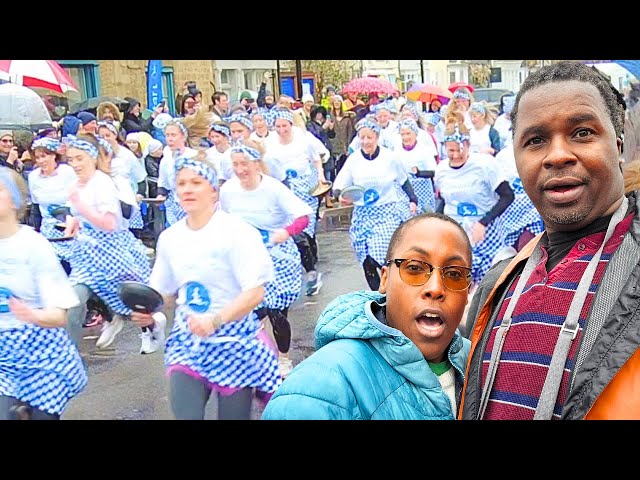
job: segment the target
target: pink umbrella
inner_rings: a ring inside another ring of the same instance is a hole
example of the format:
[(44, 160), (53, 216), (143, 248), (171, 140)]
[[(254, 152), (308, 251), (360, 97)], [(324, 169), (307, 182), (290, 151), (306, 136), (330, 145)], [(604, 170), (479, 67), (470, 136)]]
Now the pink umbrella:
[(78, 91), (76, 84), (70, 77), (68, 73), (56, 62), (52, 60), (0, 60), (0, 78), (10, 82), (28, 87), (46, 88), (61, 93), (65, 93), (69, 91)]
[(356, 78), (349, 81), (342, 89), (342, 93), (362, 93), (369, 94), (373, 93), (380, 94), (391, 94), (395, 91), (398, 90), (396, 86), (387, 80), (382, 79), (375, 77), (366, 77), (362, 78)]

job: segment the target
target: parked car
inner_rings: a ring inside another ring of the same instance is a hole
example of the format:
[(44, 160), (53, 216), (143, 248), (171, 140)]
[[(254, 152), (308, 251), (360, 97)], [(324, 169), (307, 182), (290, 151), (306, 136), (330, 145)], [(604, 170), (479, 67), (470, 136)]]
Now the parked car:
[(473, 93), (474, 101), (481, 102), (479, 101), (484, 101), (493, 106), (501, 113), (501, 98), (506, 95), (515, 95), (515, 93), (507, 89), (491, 88), (476, 88)]

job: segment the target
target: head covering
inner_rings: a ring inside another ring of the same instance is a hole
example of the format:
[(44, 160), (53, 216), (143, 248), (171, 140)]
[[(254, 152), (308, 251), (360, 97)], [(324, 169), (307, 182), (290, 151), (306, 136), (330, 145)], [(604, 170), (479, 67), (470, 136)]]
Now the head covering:
[(49, 127), (42, 130), (37, 134), (37, 138), (42, 138), (47, 136), (51, 133), (56, 133), (57, 136), (57, 129), (53, 127)]
[(483, 115), (487, 114), (486, 113), (486, 109), (484, 105), (479, 102), (475, 102), (470, 105), (469, 109), (470, 111), (474, 111)]
[(77, 114), (78, 119), (81, 121), (83, 126), (93, 121), (97, 121), (97, 120), (96, 116), (89, 112), (83, 111)]
[(175, 162), (175, 169), (176, 175), (182, 168), (188, 168), (204, 178), (217, 190), (219, 188), (216, 171), (208, 164), (190, 157), (183, 156), (177, 158)]
[(517, 98), (513, 95), (509, 95), (511, 96), (507, 96), (503, 97), (503, 112), (509, 114), (511, 113), (515, 104), (515, 98)]
[(456, 99), (470, 100), (471, 99), (469, 95), (469, 94), (460, 90), (456, 90), (453, 95), (453, 98)]
[(32, 144), (31, 149), (34, 150), (38, 148), (43, 148), (49, 151), (53, 152), (57, 152), (61, 145), (61, 143), (59, 140), (47, 137), (43, 137), (35, 140)]
[(419, 128), (415, 120), (411, 119), (405, 119), (400, 122), (399, 127), (400, 129), (404, 128), (408, 128), (413, 131), (417, 136), (419, 132)]
[(440, 115), (436, 112), (431, 112), (433, 113), (427, 113), (423, 115), (424, 121), (428, 124), (435, 125), (433, 126), (437, 125), (440, 119)]
[(174, 118), (170, 121), (169, 121), (165, 127), (165, 129), (170, 125), (177, 125), (182, 133), (186, 136), (188, 136), (188, 131), (186, 127), (182, 121), (178, 118)]
[(108, 155), (113, 155), (113, 150), (110, 144), (104, 139), (100, 137), (98, 138), (98, 142), (102, 148), (106, 151)]
[(157, 129), (164, 130), (167, 124), (171, 121), (173, 117), (167, 113), (161, 113), (156, 116), (152, 123), (153, 127)]
[(336, 88), (334, 86), (330, 85), (329, 84), (326, 88), (327, 93), (331, 91), (334, 91), (332, 92), (336, 93)]
[(386, 100), (386, 101), (376, 104), (374, 109), (373, 109), (376, 113), (381, 110), (386, 110), (391, 113), (393, 114), (397, 113), (397, 110), (393, 101), (389, 100)]
[(293, 114), (289, 109), (283, 108), (275, 108), (271, 110), (272, 115), (274, 124), (277, 119), (283, 119), (288, 121), (292, 124), (294, 123)]
[(214, 123), (210, 126), (210, 130), (213, 130), (218, 133), (224, 135), (228, 138), (231, 137), (230, 127), (226, 124), (220, 123)]
[(307, 102), (310, 102), (315, 103), (314, 97), (310, 94), (304, 94), (301, 100), (303, 104)]
[(23, 198), (19, 188), (17, 184), (12, 176), (8, 167), (0, 167), (0, 182), (8, 191), (14, 205), (17, 210), (20, 210), (23, 204)]
[(265, 97), (270, 96), (274, 96), (272, 91), (270, 90), (265, 90)]
[(118, 135), (118, 130), (114, 124), (112, 122), (108, 121), (100, 121), (102, 122), (98, 122), (98, 128), (102, 128), (102, 127), (106, 128), (117, 137)]
[(250, 92), (246, 90), (242, 92), (239, 98), (240, 100), (247, 99), (253, 99), (252, 96), (251, 92)]
[(406, 104), (405, 104), (402, 110), (402, 112), (408, 111), (409, 112), (413, 115), (415, 119), (419, 118), (419, 113), (414, 103), (408, 103)]
[(13, 131), (9, 130), (0, 130), (0, 138), (4, 137), (5, 136), (11, 136), (13, 139), (14, 137)]
[(77, 117), (70, 115), (66, 115), (63, 120), (62, 132), (62, 136), (65, 137), (69, 135), (73, 135), (77, 134), (81, 121)]
[(146, 156), (159, 150), (163, 149), (163, 145), (160, 141), (155, 139), (151, 139), (149, 142), (144, 156)]
[(380, 128), (377, 123), (368, 118), (364, 118), (357, 123), (355, 127), (356, 131), (357, 132), (358, 132), (362, 129), (367, 128), (373, 130), (378, 136), (380, 133)]
[(225, 121), (230, 124), (236, 122), (240, 123), (244, 126), (251, 131), (253, 131), (253, 124), (251, 120), (247, 114), (241, 115), (243, 114), (234, 114), (225, 118)]
[(462, 149), (463, 145), (463, 141), (469, 141), (470, 137), (468, 134), (462, 134), (459, 129), (457, 124), (453, 133), (444, 137), (443, 142), (457, 142)]
[(92, 144), (84, 140), (79, 139), (73, 135), (68, 135), (70, 136), (65, 136), (62, 140), (63, 143), (67, 145), (67, 148), (76, 148), (81, 150), (89, 154), (92, 158), (97, 159), (98, 157), (98, 149)]
[(124, 100), (128, 102), (128, 105), (126, 111), (127, 114), (131, 113), (131, 112), (136, 105), (141, 105), (141, 102), (136, 99), (132, 97), (125, 97)]
[(260, 160), (261, 156), (259, 151), (253, 148), (243, 144), (239, 143), (231, 147), (230, 154), (237, 153), (242, 153), (248, 160), (252, 161), (256, 161)]

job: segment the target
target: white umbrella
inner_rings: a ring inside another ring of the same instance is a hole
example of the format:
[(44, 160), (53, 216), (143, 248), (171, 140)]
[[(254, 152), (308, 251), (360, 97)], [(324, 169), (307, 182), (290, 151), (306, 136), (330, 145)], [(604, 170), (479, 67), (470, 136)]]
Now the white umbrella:
[(27, 87), (11, 83), (0, 84), (0, 129), (13, 130), (29, 130), (33, 131), (52, 126), (52, 120), (48, 111), (41, 97), (34, 91)]

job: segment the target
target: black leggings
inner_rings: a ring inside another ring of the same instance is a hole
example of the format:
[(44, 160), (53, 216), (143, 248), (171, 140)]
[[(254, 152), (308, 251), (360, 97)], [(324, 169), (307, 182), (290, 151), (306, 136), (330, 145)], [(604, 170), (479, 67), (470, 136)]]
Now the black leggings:
[(370, 288), (374, 291), (378, 291), (380, 284), (380, 275), (377, 270), (382, 268), (380, 264), (369, 255), (364, 259), (363, 266), (366, 280)]
[[(170, 386), (170, 401), (173, 414), (177, 420), (203, 420), (205, 415), (205, 408), (213, 390), (202, 381), (180, 371), (175, 371), (170, 374), (169, 382)], [(244, 388), (228, 396), (218, 395), (218, 420), (250, 420), (253, 389), (249, 388)]]
[(292, 236), (301, 255), (302, 264), (306, 272), (312, 271), (316, 271), (316, 264), (318, 260), (317, 245), (315, 238), (304, 232), (300, 234)]
[(4, 396), (0, 396), (0, 420), (15, 420), (19, 419), (15, 412), (12, 411), (12, 407), (27, 406), (29, 411), (29, 419), (34, 420), (59, 420), (60, 416), (58, 415), (50, 414), (46, 412), (30, 406), (27, 404), (13, 397)]
[(268, 315), (273, 328), (273, 332), (279, 352), (286, 353), (289, 351), (290, 347), (292, 333), (291, 332), (291, 326), (288, 320), (288, 307), (282, 310), (267, 309)]

